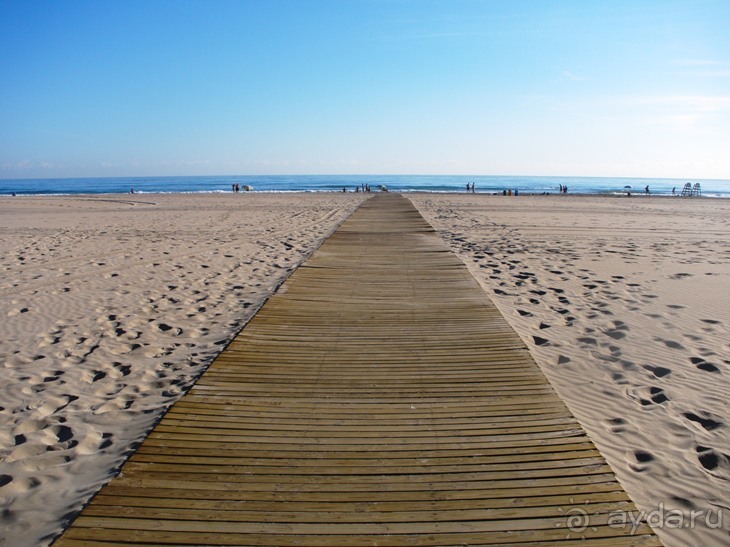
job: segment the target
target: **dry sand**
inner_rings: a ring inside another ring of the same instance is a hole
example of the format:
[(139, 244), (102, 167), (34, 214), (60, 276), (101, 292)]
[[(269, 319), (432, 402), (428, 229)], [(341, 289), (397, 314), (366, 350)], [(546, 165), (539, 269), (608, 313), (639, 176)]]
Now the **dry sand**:
[(666, 545), (730, 545), (730, 249), (730, 200), (634, 197), (433, 195), (410, 195), (416, 206), (466, 264), (528, 346), (543, 371), (596, 443), (625, 487)]
[[(283, 280), (367, 196), (354, 194), (229, 195), (18, 198), (0, 200), (0, 506), (0, 544), (16, 546), (47, 544), (71, 515), (109, 478), (169, 404), (175, 401)], [(530, 348), (538, 363), (600, 448), (626, 488), (668, 545), (730, 545), (730, 416), (727, 405), (730, 376), (730, 201), (704, 199), (575, 197), (571, 196), (512, 197), (450, 194), (409, 196), (461, 257)]]
[(0, 200), (0, 462), (0, 544), (16, 547), (46, 544), (60, 531), (64, 521), (106, 482), (139, 440), (203, 370), (289, 273), (363, 201), (362, 194), (225, 195), (11, 198)]

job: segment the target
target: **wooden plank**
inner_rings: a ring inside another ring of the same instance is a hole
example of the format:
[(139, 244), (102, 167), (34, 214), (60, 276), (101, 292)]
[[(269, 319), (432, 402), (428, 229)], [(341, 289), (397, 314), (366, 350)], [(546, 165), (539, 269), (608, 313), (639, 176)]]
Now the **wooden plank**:
[[(577, 541), (593, 545), (658, 545), (658, 541), (646, 524), (635, 530), (609, 525), (611, 513), (635, 509), (602, 457), (538, 369), (524, 345), (466, 269), (407, 200), (396, 195), (380, 195), (366, 202), (292, 275), (182, 399), (168, 412), (113, 481), (103, 488), (56, 544), (62, 546), (118, 544), (177, 545), (555, 545)], [(590, 527), (577, 534), (567, 529), (566, 511), (578, 507), (591, 515)]]

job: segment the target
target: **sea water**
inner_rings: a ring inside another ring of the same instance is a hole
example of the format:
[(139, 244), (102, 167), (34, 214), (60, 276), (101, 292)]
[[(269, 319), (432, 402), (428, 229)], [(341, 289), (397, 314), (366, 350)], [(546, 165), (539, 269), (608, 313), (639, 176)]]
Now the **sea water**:
[(623, 194), (629, 191), (633, 194), (644, 194), (647, 185), (651, 195), (672, 195), (673, 188), (678, 196), (687, 182), (700, 184), (703, 196), (730, 198), (730, 180), (700, 180), (633, 178), (516, 176), (412, 175), (269, 175), (261, 176), (243, 175), (239, 176), (199, 176), (34, 179), (0, 179), (0, 195), (50, 195), (105, 194), (138, 193), (200, 193), (231, 192), (236, 183), (243, 192), (244, 186), (252, 186), (254, 191), (273, 192), (318, 192), (353, 191), (366, 185), (375, 191), (385, 187), (390, 191), (403, 192), (466, 192), (467, 183), (474, 184), (476, 193), (499, 193), (510, 190), (525, 194), (556, 194), (561, 186), (567, 187), (568, 194)]

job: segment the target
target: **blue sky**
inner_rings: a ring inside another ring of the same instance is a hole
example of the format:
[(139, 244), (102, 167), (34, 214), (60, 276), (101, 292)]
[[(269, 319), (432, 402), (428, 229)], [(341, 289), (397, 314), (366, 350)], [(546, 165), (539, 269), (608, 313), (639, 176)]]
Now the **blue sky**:
[(445, 174), (730, 178), (730, 1), (724, 0), (532, 0), (432, 0), (82, 1), (0, 0), (0, 178), (174, 175), (300, 174)]

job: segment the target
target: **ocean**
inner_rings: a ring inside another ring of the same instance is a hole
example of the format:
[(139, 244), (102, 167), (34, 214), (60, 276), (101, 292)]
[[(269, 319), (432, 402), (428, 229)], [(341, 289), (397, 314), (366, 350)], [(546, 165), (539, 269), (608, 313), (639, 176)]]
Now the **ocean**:
[(730, 180), (704, 180), (582, 177), (425, 175), (269, 175), (261, 176), (245, 175), (240, 176), (195, 176), (37, 179), (0, 179), (0, 195), (64, 195), (87, 194), (128, 194), (133, 188), (135, 193), (202, 193), (231, 192), (234, 184), (253, 187), (254, 191), (273, 192), (319, 192), (354, 191), (356, 187), (367, 185), (376, 190), (384, 186), (390, 191), (403, 192), (466, 192), (466, 183), (475, 183), (476, 193), (501, 193), (507, 189), (525, 194), (557, 193), (560, 186), (566, 186), (570, 194), (622, 194), (629, 190), (635, 194), (644, 194), (647, 185), (653, 195), (671, 195), (673, 188), (678, 196), (687, 182), (694, 185), (699, 182), (703, 197), (730, 198)]

